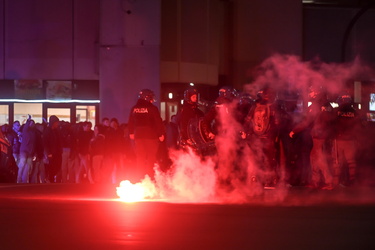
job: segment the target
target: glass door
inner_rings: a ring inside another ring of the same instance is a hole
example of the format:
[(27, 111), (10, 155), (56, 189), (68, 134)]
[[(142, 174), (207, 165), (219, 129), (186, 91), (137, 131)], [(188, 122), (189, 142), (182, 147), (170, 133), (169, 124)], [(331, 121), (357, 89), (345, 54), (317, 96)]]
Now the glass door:
[(43, 104), (41, 103), (14, 103), (14, 121), (18, 120), (21, 124), (24, 124), (28, 118), (29, 114), (35, 122), (36, 123), (41, 123), (43, 122), (42, 117)]
[(43, 109), (43, 117), (46, 117), (48, 122), (50, 115), (56, 115), (60, 121), (64, 121), (72, 123), (77, 123), (81, 122), (90, 121), (94, 127), (95, 123), (96, 125), (97, 119), (98, 105), (89, 103), (90, 104), (68, 103), (45, 103)]
[(5, 124), (9, 124), (10, 120), (9, 122), (9, 105), (7, 104), (3, 104), (1, 105), (0, 106), (0, 126)]
[(76, 122), (83, 122), (87, 121), (91, 122), (93, 126), (96, 124), (96, 106), (92, 105), (77, 105), (76, 108)]
[(70, 122), (71, 123), (75, 123), (75, 108), (74, 110), (75, 105), (70, 103), (44, 103), (43, 110), (43, 117), (45, 117), (49, 122), (49, 117), (53, 115), (57, 116), (58, 117), (60, 121)]
[(48, 120), (50, 116), (54, 115), (58, 117), (60, 121), (71, 122), (71, 108), (47, 108), (47, 118)]

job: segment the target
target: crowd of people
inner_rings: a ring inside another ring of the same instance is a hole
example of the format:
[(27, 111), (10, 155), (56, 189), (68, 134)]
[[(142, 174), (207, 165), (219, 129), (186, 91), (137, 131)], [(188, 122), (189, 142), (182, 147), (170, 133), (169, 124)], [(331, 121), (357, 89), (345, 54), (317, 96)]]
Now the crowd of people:
[(17, 120), (11, 126), (6, 124), (1, 127), (1, 131), (11, 145), (15, 162), (18, 168), (17, 183), (118, 183), (127, 178), (134, 183), (140, 181), (146, 174), (153, 180), (155, 162), (166, 169), (172, 164), (168, 155), (170, 150), (183, 151), (191, 150), (203, 158), (215, 156), (218, 181), (224, 185), (230, 185), (233, 179), (240, 180), (249, 184), (256, 183), (268, 188), (274, 188), (280, 184), (308, 186), (312, 188), (331, 190), (340, 185), (354, 185), (357, 176), (356, 145), (357, 135), (361, 128), (361, 120), (357, 112), (353, 107), (351, 96), (347, 94), (339, 95), (337, 100), (338, 106), (333, 109), (322, 86), (311, 86), (308, 99), (312, 104), (301, 114), (297, 116), (291, 110), (287, 110), (283, 102), (277, 99), (277, 93), (269, 86), (265, 86), (254, 96), (244, 93), (238, 93), (234, 88), (225, 86), (221, 88), (214, 104), (209, 108), (203, 108), (199, 101), (199, 91), (193, 87), (187, 89), (184, 93), (184, 102), (178, 113), (172, 116), (169, 122), (163, 122), (158, 108), (153, 104), (155, 100), (153, 91), (145, 88), (139, 92), (137, 103), (132, 107), (127, 124), (120, 124), (116, 118), (103, 118), (100, 124), (93, 124), (87, 121), (74, 124), (60, 120), (56, 115), (49, 116), (49, 122), (35, 123), (30, 115), (23, 125)]
[(15, 121), (11, 128), (7, 123), (1, 127), (1, 131), (11, 145), (13, 156), (18, 169), (17, 179), (17, 183), (116, 183), (122, 180), (124, 176), (124, 166), (126, 162), (134, 159), (129, 144), (129, 140), (126, 140), (126, 124), (121, 126), (116, 118), (109, 119), (104, 117), (101, 124), (98, 124), (93, 127), (92, 123), (87, 121), (74, 124), (60, 120), (57, 116), (53, 115), (49, 117), (49, 121), (44, 123), (35, 123), (30, 115), (26, 122), (21, 125), (19, 121)]

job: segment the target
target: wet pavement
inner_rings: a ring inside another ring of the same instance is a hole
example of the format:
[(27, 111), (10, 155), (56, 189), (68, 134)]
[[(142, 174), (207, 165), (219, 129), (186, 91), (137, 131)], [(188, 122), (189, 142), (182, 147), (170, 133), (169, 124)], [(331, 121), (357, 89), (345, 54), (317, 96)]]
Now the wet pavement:
[(65, 184), (0, 184), (0, 249), (289, 249), (375, 249), (375, 186), (340, 188), (332, 191), (312, 190), (300, 187), (295, 187), (283, 190), (283, 198), (279, 200), (281, 190), (268, 190), (244, 204), (182, 203), (172, 203), (165, 201), (147, 201), (135, 203), (125, 203), (118, 200), (115, 185)]

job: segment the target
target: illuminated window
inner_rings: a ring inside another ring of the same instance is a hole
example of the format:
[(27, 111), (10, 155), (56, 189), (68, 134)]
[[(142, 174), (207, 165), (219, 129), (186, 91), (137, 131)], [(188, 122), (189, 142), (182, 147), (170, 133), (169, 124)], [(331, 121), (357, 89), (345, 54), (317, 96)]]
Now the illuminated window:
[(14, 103), (14, 121), (18, 120), (21, 124), (25, 123), (28, 117), (28, 115), (31, 115), (32, 119), (37, 123), (43, 123), (42, 116), (43, 103)]
[(370, 95), (369, 108), (370, 111), (375, 111), (375, 93), (371, 93)]
[(7, 124), (9, 124), (9, 115), (8, 111), (9, 109), (9, 105), (0, 105), (0, 125)]
[(47, 110), (47, 114), (48, 120), (51, 115), (56, 115), (59, 119), (61, 121), (71, 122), (70, 113), (70, 108), (48, 108)]
[(95, 124), (96, 112), (95, 106), (85, 106), (81, 105), (76, 107), (76, 121), (77, 123), (80, 122), (90, 121), (94, 127)]

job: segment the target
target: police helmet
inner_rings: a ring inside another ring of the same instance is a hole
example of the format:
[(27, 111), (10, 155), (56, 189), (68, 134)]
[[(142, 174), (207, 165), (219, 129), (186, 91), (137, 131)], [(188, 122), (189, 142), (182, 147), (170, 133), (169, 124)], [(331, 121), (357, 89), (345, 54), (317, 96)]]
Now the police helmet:
[(219, 97), (222, 97), (227, 99), (232, 100), (238, 95), (236, 90), (233, 88), (229, 86), (224, 86), (219, 89)]
[(337, 102), (339, 106), (345, 105), (349, 105), (352, 104), (352, 99), (350, 95), (348, 94), (342, 94), (344, 95), (340, 95), (337, 99), (336, 102)]
[(240, 98), (239, 96), (240, 100), (239, 101), (240, 105), (249, 105), (255, 102), (254, 101), (254, 100), (252, 96), (248, 93), (245, 93), (243, 92), (239, 94)]
[(194, 88), (190, 88), (184, 91), (184, 101), (188, 103), (193, 103), (191, 99), (192, 96), (195, 95), (197, 96), (196, 102), (198, 102), (198, 91)]
[(318, 97), (322, 97), (320, 96), (324, 95), (324, 90), (323, 86), (317, 85), (313, 85), (309, 87), (308, 93), (310, 98), (313, 99), (317, 98)]
[(142, 89), (139, 93), (138, 95), (138, 99), (140, 99), (150, 102), (155, 102), (155, 96), (154, 92), (149, 89)]
[(276, 92), (269, 87), (266, 87), (258, 91), (257, 95), (257, 99), (260, 101), (270, 102), (274, 102), (276, 98)]

